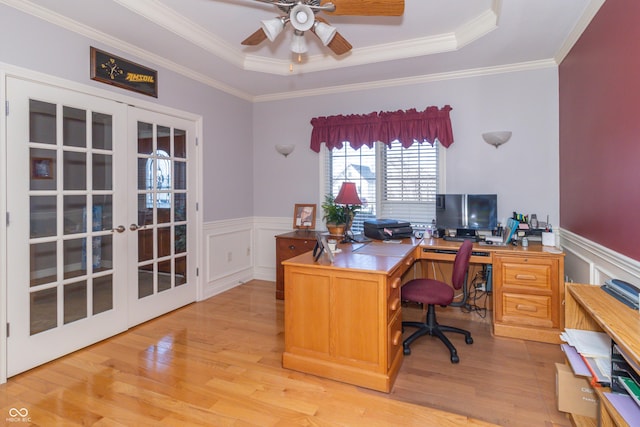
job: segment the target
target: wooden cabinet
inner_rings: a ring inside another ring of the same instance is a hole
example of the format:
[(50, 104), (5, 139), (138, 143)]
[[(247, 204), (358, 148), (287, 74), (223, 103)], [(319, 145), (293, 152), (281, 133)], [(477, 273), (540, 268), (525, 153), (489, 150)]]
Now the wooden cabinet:
[(316, 231), (312, 230), (299, 230), (275, 236), (276, 240), (276, 299), (284, 299), (284, 269), (281, 262), (306, 252), (313, 250), (316, 242)]
[[(347, 246), (337, 255), (333, 265), (323, 258), (315, 264), (310, 253), (285, 261), (285, 351), (282, 358), (284, 367), (385, 392), (390, 391), (403, 360), (402, 345), (402, 324), (400, 290), (403, 273), (414, 263), (413, 246), (404, 244), (402, 256), (396, 254), (400, 248), (373, 242), (361, 251), (353, 252)], [(372, 253), (376, 251), (393, 250), (395, 254), (388, 256)]]
[(564, 312), (563, 308), (564, 292), (564, 255), (539, 252), (500, 253), (496, 252), (493, 256), (494, 328), (495, 335), (553, 343), (560, 343), (559, 334), (564, 330)]
[[(637, 332), (640, 328), (640, 318), (635, 311), (601, 290), (599, 286), (583, 284), (568, 283), (567, 287), (565, 311), (567, 328), (599, 331), (608, 334), (624, 352), (631, 367), (639, 374), (638, 366), (640, 366), (640, 339)], [(608, 398), (607, 393), (611, 391), (608, 387), (594, 387), (599, 401), (598, 420), (569, 414), (573, 425), (580, 427), (601, 426), (622, 426), (637, 425), (636, 420), (625, 420), (622, 415)]]

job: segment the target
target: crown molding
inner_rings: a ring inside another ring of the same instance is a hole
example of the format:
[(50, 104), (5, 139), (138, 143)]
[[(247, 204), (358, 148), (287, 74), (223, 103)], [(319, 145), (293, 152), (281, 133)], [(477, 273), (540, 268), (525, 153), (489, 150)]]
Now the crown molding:
[(421, 84), (438, 81), (477, 77), (482, 76), (550, 68), (557, 68), (558, 65), (554, 59), (550, 59), (534, 61), (490, 67), (479, 68), (411, 77), (406, 78), (392, 79), (346, 85), (342, 85), (309, 90), (293, 91), (272, 94), (253, 97), (252, 102), (257, 103), (324, 95), (375, 89)]
[(585, 9), (584, 13), (580, 17), (580, 19), (566, 39), (562, 46), (555, 55), (555, 59), (558, 64), (560, 64), (568, 54), (592, 20), (606, 0), (592, 0)]
[(252, 95), (222, 83), (203, 74), (194, 71), (177, 63), (168, 60), (161, 56), (149, 52), (125, 41), (96, 30), (93, 28), (61, 15), (26, 0), (0, 0), (0, 2), (28, 14), (60, 27), (119, 50), (130, 54), (154, 64), (160, 66), (184, 76), (242, 99), (252, 101)]

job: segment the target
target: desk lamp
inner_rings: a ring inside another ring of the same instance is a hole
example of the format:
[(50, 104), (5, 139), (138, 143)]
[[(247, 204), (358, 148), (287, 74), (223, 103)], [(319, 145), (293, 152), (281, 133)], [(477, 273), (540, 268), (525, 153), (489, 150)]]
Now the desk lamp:
[(363, 205), (357, 193), (355, 183), (351, 182), (343, 182), (340, 190), (334, 201), (337, 204), (344, 205), (344, 211), (347, 223), (346, 224), (342, 243), (346, 243), (354, 239), (349, 236), (349, 232), (353, 221), (354, 213), (354, 207)]

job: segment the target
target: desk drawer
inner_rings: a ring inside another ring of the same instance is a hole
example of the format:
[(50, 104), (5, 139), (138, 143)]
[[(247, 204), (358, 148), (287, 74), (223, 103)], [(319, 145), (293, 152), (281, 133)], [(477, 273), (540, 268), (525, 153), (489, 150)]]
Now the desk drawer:
[(551, 290), (552, 278), (552, 274), (558, 269), (553, 266), (558, 264), (553, 260), (543, 260), (537, 259), (523, 258), (521, 259), (510, 259), (502, 263), (502, 283), (504, 287), (528, 288), (532, 290), (540, 291), (544, 290), (548, 291)]
[(397, 288), (392, 290), (392, 291), (388, 298), (387, 304), (388, 308), (387, 319), (391, 319), (398, 313), (401, 308), (400, 287)]
[(387, 282), (387, 297), (389, 298), (395, 291), (400, 289), (402, 282), (402, 277), (413, 264), (416, 257), (410, 256), (404, 260), (402, 264), (395, 269), (389, 276)]
[(545, 327), (551, 327), (555, 326), (552, 320), (552, 300), (551, 296), (535, 295), (526, 295), (504, 292), (502, 295), (502, 305), (503, 309), (501, 322), (528, 326)]
[(390, 324), (388, 328), (388, 346), (387, 369), (389, 369), (393, 363), (395, 359), (401, 355), (403, 339), (402, 338), (402, 315), (397, 315), (392, 319)]

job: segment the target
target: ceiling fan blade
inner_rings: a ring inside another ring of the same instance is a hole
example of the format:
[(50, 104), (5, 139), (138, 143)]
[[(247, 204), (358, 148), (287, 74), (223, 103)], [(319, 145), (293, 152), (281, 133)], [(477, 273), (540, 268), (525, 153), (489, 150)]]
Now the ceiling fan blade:
[[(352, 49), (352, 45), (338, 32), (336, 32), (333, 38), (327, 46), (330, 49), (337, 55), (342, 55), (348, 52)], [(321, 22), (325, 24), (329, 24), (327, 20), (319, 16), (316, 16), (316, 20)], [(311, 31), (315, 34), (314, 28), (312, 27)]]
[(252, 34), (243, 41), (240, 43), (243, 45), (252, 46), (260, 44), (260, 43), (266, 39), (267, 39), (267, 35), (266, 34), (262, 28), (260, 28)]
[(329, 48), (337, 55), (342, 55), (348, 52), (352, 49), (352, 45), (337, 31), (332, 41), (326, 46)]
[(333, 15), (371, 16), (401, 16), (404, 12), (405, 0), (321, 0), (321, 5), (325, 5), (327, 3), (332, 3), (336, 6), (336, 10), (333, 12), (326, 12)]

